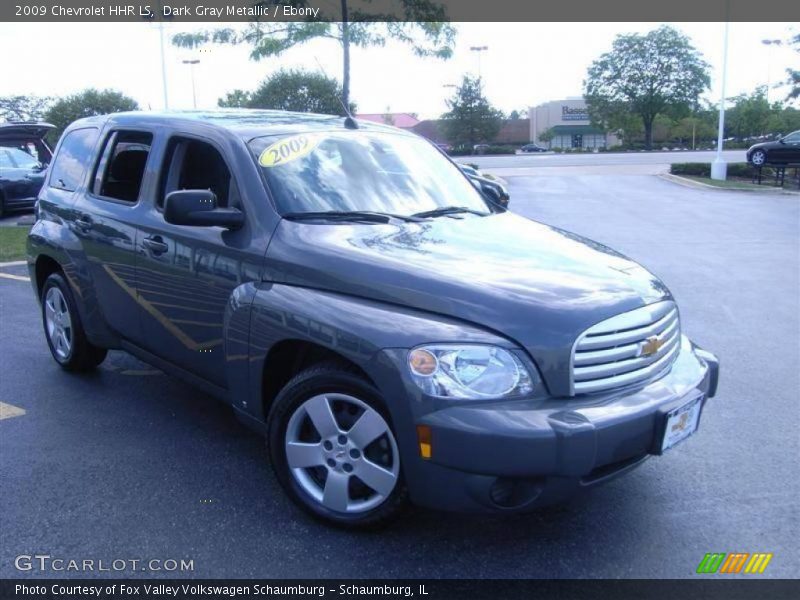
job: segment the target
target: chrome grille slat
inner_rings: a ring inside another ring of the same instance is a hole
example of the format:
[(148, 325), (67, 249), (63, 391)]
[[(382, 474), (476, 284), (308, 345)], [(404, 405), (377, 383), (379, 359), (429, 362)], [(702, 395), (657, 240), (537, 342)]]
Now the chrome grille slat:
[(614, 377), (605, 379), (582, 382), (575, 384), (575, 393), (589, 393), (607, 390), (639, 382), (646, 381), (667, 367), (677, 355), (680, 345), (676, 345), (670, 353), (657, 362), (644, 369), (630, 372)]
[(616, 331), (608, 333), (587, 333), (585, 338), (581, 341), (582, 349), (590, 349), (621, 345), (624, 344), (643, 340), (652, 335), (660, 334), (665, 327), (672, 323), (677, 316), (677, 311), (672, 311), (658, 321), (647, 326), (618, 332)]
[(635, 358), (638, 348), (638, 344), (626, 344), (628, 345), (619, 346), (609, 349), (605, 349), (576, 353), (574, 361), (575, 367), (596, 364), (605, 363), (628, 358)]
[[(677, 355), (680, 347), (680, 327), (677, 309), (672, 301), (664, 301), (615, 316), (589, 328), (578, 338), (573, 349), (571, 381), (573, 394), (604, 391), (650, 379), (666, 368)], [(662, 344), (652, 355), (641, 355), (643, 346), (654, 337)]]
[(666, 355), (678, 341), (678, 336), (673, 335), (664, 346), (662, 346), (656, 354), (646, 357), (641, 357), (602, 364), (593, 365), (585, 367), (576, 367), (574, 371), (575, 382), (608, 377), (610, 377), (640, 368), (646, 367)]

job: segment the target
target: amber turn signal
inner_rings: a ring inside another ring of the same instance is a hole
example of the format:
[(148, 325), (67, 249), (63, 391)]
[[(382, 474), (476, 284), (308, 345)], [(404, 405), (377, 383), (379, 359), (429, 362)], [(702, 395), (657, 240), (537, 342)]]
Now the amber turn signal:
[(424, 459), (430, 459), (432, 455), (431, 428), (426, 425), (417, 425), (416, 429), (418, 437), (420, 456)]
[(409, 364), (411, 369), (416, 375), (425, 376), (430, 376), (435, 372), (438, 366), (438, 360), (432, 353), (427, 350), (421, 349), (414, 349), (409, 355)]

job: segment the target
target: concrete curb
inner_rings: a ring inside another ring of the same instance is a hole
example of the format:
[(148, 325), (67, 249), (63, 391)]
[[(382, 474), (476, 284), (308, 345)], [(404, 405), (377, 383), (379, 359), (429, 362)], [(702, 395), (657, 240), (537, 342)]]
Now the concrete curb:
[(765, 187), (761, 189), (727, 188), (719, 187), (707, 184), (669, 173), (663, 173), (658, 175), (661, 178), (683, 186), (698, 189), (718, 191), (746, 192), (755, 193), (798, 195), (800, 192), (777, 187)]

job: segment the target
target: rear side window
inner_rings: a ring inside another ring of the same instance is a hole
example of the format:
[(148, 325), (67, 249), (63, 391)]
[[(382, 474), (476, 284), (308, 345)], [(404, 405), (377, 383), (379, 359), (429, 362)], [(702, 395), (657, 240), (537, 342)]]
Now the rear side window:
[(95, 193), (103, 197), (134, 203), (138, 199), (153, 138), (152, 134), (146, 132), (120, 131), (111, 135), (108, 140), (101, 165), (103, 170), (102, 177), (96, 184)]
[(71, 131), (65, 137), (53, 164), (49, 181), (51, 187), (68, 191), (75, 191), (82, 181), (99, 133), (96, 128), (85, 128)]

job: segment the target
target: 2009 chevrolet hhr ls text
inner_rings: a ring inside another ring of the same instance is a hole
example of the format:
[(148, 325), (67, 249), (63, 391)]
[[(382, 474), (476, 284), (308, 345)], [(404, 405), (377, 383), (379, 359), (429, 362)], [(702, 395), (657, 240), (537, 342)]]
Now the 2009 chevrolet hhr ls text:
[(678, 308), (665, 285), (641, 266), (603, 245), (510, 213), (431, 144), (402, 130), (335, 117), (266, 111), (125, 113), (75, 121), (62, 136), (40, 195), (27, 249), (31, 279), (41, 303), (45, 337), (55, 360), (67, 370), (89, 370), (102, 362), (108, 349), (122, 349), (229, 402), (240, 418), (266, 435), (273, 470), (288, 494), (310, 513), (342, 526), (367, 526), (388, 520), (409, 500), (424, 506), (462, 511), (521, 511), (552, 502), (629, 470), (691, 435), (717, 386), (718, 360), (682, 335)]

